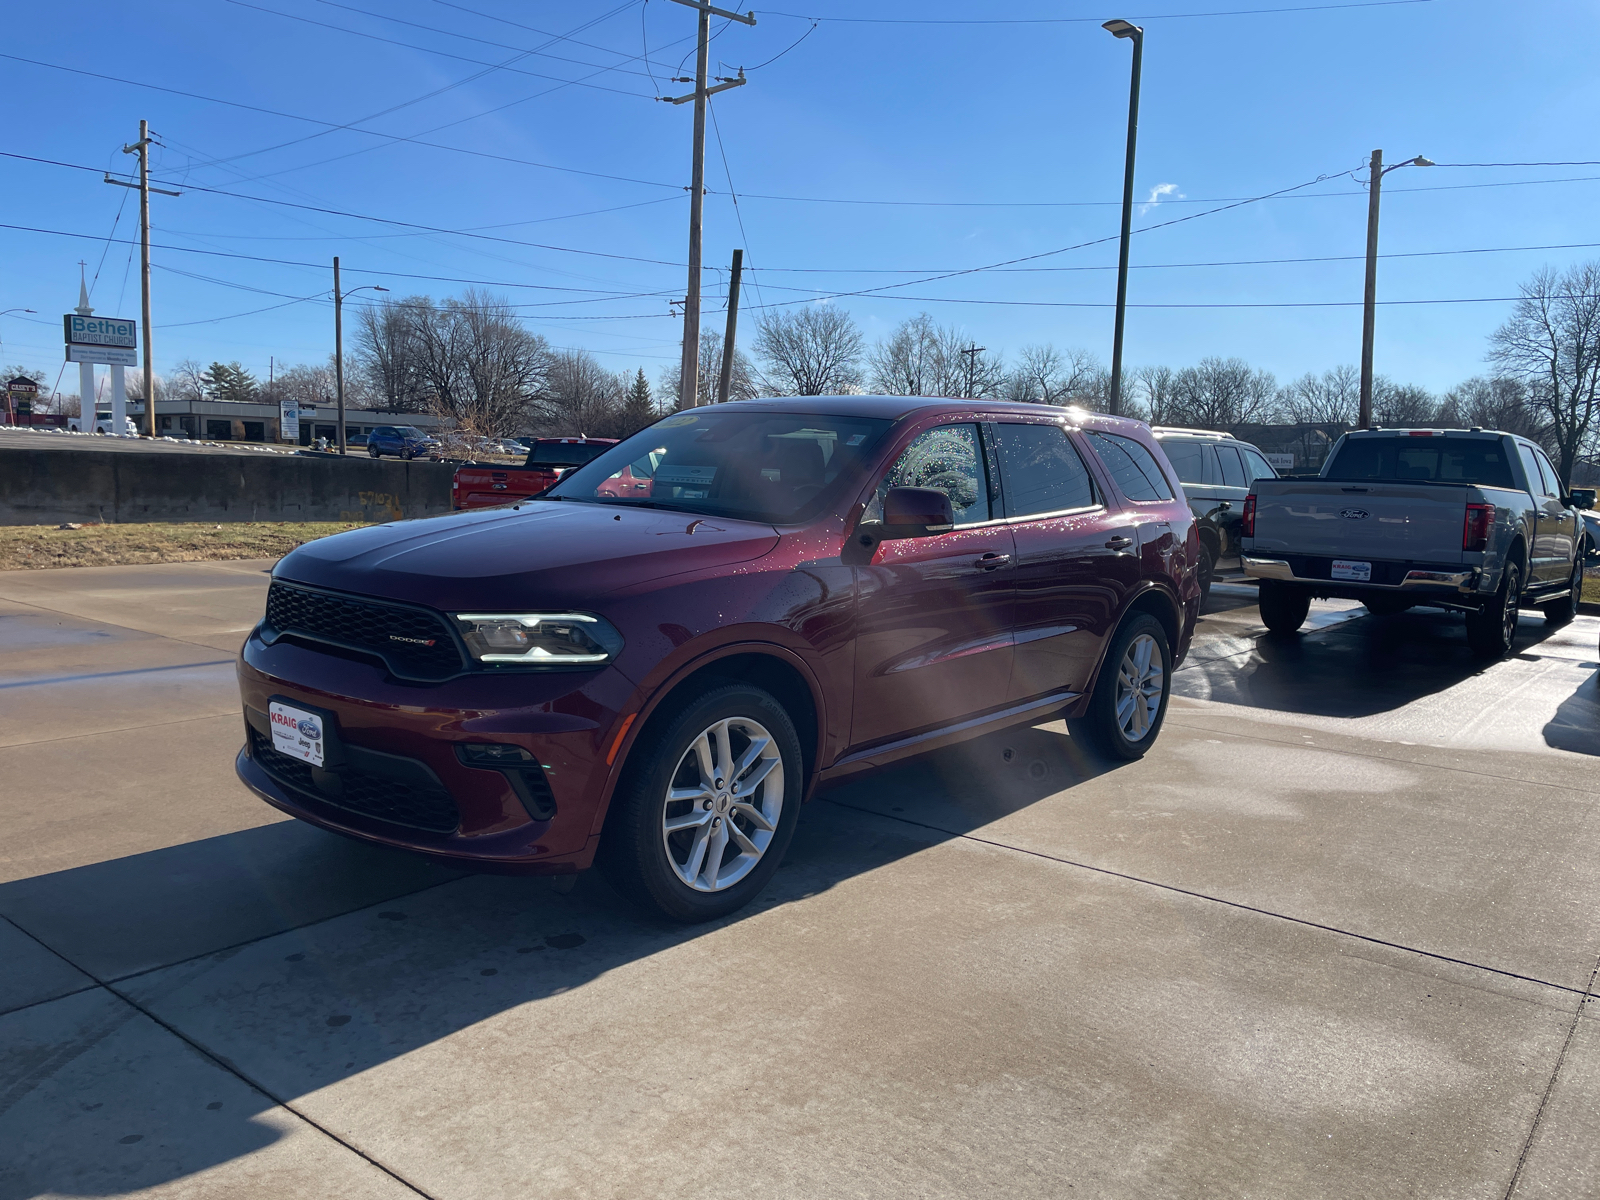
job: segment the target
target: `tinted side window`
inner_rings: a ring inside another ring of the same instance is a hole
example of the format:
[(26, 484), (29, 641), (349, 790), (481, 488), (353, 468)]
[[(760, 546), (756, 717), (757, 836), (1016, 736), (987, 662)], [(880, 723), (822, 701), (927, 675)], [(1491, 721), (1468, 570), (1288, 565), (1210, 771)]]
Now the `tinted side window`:
[(977, 426), (972, 423), (937, 427), (920, 433), (902, 453), (880, 484), (864, 517), (867, 521), (882, 521), (882, 500), (891, 487), (931, 488), (944, 492), (950, 498), (956, 525), (987, 521), (990, 517), (987, 480)]
[(1277, 477), (1276, 471), (1265, 459), (1262, 455), (1253, 449), (1241, 447), (1240, 451), (1244, 456), (1247, 473), (1252, 479), (1273, 479)]
[(1091, 506), (1095, 503), (1094, 490), (1087, 470), (1063, 429), (1056, 425), (1003, 423), (997, 426), (998, 455), (1007, 516), (1023, 516)]
[(1531, 449), (1524, 445), (1518, 444), (1519, 455), (1528, 480), (1528, 485), (1531, 492), (1536, 495), (1547, 494), (1538, 461)]
[(1542, 469), (1545, 483), (1546, 494), (1553, 497), (1559, 497), (1562, 493), (1558, 475), (1547, 456), (1541, 452), (1536, 452), (1536, 456)]
[(1160, 444), (1176, 471), (1180, 482), (1187, 484), (1206, 484), (1206, 480), (1204, 447), (1203, 443), (1167, 439), (1163, 439)]
[(1156, 501), (1173, 499), (1170, 487), (1156, 460), (1141, 443), (1125, 436), (1095, 431), (1086, 431), (1091, 444), (1124, 495), (1132, 501)]
[(1235, 447), (1219, 445), (1216, 450), (1221, 466), (1224, 485), (1229, 487), (1246, 488), (1249, 484), (1239, 452)]

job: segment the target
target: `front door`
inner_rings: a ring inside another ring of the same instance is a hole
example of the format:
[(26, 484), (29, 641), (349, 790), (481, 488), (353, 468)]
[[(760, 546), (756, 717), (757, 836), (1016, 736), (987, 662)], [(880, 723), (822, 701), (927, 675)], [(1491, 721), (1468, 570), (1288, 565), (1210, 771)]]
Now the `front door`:
[(881, 522), (883, 497), (892, 486), (937, 488), (950, 496), (956, 524), (950, 532), (878, 543), (868, 564), (858, 568), (858, 609), (854, 712), (851, 742), (862, 747), (937, 728), (1004, 705), (1011, 668), (1014, 594), (1014, 544), (1009, 527), (996, 519), (984, 444), (977, 424), (938, 425), (913, 439), (878, 486), (861, 525), (865, 533)]
[(1570, 526), (1569, 514), (1558, 495), (1559, 486), (1543, 455), (1520, 442), (1518, 447), (1536, 513), (1534, 544), (1530, 551), (1529, 583), (1546, 584), (1567, 579), (1570, 565), (1566, 544)]
[(1014, 704), (1065, 690), (1082, 693), (1088, 685), (1127, 591), (1138, 579), (1139, 532), (1130, 517), (1110, 506), (1063, 427), (1052, 423), (999, 423), (994, 428), (1006, 512), (1016, 544), (1017, 571), (1014, 662), (1009, 697)]

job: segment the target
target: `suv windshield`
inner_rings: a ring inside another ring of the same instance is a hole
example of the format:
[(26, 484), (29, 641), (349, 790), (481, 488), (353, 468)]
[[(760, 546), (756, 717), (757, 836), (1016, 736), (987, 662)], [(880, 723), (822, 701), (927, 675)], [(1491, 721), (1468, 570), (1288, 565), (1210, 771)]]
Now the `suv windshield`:
[(1473, 484), (1510, 489), (1516, 486), (1499, 438), (1447, 436), (1348, 437), (1324, 471), (1323, 478), (1343, 480), (1374, 480)]
[(807, 520), (830, 500), (840, 477), (854, 474), (892, 422), (884, 419), (759, 411), (721, 411), (704, 409), (672, 415), (609, 449), (604, 455), (570, 473), (542, 496), (546, 499), (625, 503), (778, 523)]

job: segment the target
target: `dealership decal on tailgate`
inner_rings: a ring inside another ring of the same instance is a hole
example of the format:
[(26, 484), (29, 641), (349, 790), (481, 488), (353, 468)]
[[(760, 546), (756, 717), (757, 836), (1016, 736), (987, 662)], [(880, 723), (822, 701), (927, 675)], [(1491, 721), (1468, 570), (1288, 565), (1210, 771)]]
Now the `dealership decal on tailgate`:
[(1366, 582), (1371, 580), (1371, 563), (1366, 561), (1338, 560), (1332, 560), (1331, 578), (1335, 580)]
[(269, 714), (274, 748), (280, 752), (317, 766), (324, 765), (324, 739), (322, 719), (315, 714), (274, 701), (269, 703)]

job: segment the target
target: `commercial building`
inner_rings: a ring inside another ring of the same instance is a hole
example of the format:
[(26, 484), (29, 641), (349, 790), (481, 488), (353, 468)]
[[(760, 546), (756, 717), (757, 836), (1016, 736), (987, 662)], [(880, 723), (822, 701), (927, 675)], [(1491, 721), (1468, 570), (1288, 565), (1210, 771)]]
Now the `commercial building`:
[[(156, 400), (156, 435), (210, 441), (285, 443), (280, 422), (280, 406), (275, 402), (247, 402), (212, 400)], [(346, 438), (351, 445), (363, 445), (369, 430), (378, 425), (406, 424), (431, 432), (448, 423), (432, 415), (346, 408)], [(300, 408), (298, 445), (309, 445), (323, 436), (331, 443), (337, 442), (337, 408), (331, 404)], [(127, 411), (143, 433), (145, 427), (143, 401), (129, 400)]]

